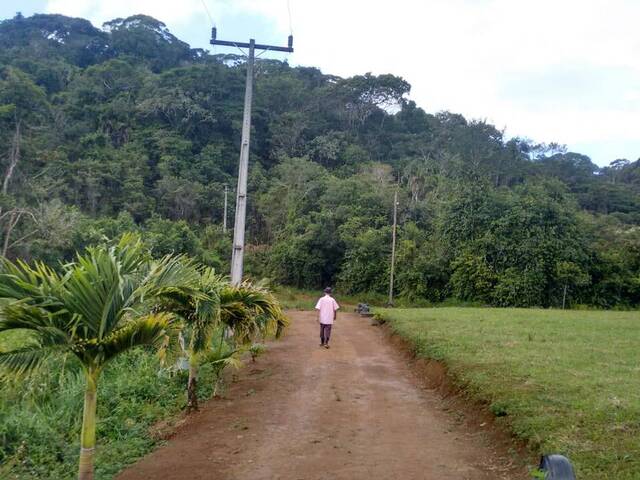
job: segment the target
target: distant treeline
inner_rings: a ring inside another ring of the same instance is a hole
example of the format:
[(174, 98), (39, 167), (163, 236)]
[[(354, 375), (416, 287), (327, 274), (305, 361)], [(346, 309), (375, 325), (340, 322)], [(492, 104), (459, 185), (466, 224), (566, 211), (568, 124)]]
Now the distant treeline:
[[(388, 279), (393, 192), (399, 188), (397, 292), (408, 299), (437, 302), (450, 298), (495, 305), (550, 306), (585, 304), (602, 307), (630, 307), (640, 303), (640, 162), (613, 158), (609, 167), (599, 168), (587, 157), (555, 144), (537, 144), (525, 138), (505, 139), (502, 132), (484, 121), (471, 121), (449, 111), (430, 115), (407, 99), (411, 85), (397, 76), (367, 74), (346, 79), (278, 61), (259, 60), (254, 105), (249, 195), (247, 268), (252, 275), (299, 287), (317, 288), (331, 283), (344, 292), (385, 292)], [(229, 185), (231, 226), (244, 90), (243, 58), (232, 55), (212, 55), (181, 42), (160, 22), (144, 15), (114, 20), (97, 29), (87, 21), (55, 15), (18, 16), (0, 23), (0, 245), (6, 257), (51, 260), (69, 258), (76, 249), (125, 231), (140, 231), (155, 253), (185, 252), (225, 271), (231, 249), (230, 236), (222, 233), (224, 185)]]

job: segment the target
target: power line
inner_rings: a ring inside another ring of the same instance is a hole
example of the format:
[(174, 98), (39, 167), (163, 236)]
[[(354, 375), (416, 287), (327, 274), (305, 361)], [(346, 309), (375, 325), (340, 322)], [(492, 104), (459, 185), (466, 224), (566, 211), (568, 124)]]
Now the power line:
[(288, 15), (289, 25), (290, 35), (293, 35), (292, 24), (292, 18), (291, 13), (290, 0), (287, 0), (287, 5)]
[(215, 23), (209, 10), (205, 1), (206, 0), (201, 0), (201, 2), (209, 19), (210, 23), (213, 27), (215, 27)]

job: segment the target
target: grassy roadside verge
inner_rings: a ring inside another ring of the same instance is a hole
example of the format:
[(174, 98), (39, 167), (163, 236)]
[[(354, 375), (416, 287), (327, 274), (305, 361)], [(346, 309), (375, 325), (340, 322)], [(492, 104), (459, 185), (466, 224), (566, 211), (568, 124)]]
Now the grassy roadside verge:
[[(0, 396), (0, 479), (76, 479), (84, 384), (83, 377), (60, 361), (47, 370), (56, 374), (40, 374), (18, 385), (4, 384)], [(182, 373), (172, 375), (161, 369), (156, 357), (139, 350), (128, 353), (117, 359), (106, 369), (99, 386), (98, 415), (98, 443), (96, 463), (96, 480), (109, 479), (162, 442), (162, 438), (155, 429), (159, 422), (170, 424), (179, 418), (186, 401), (186, 375)], [(212, 393), (213, 375), (207, 367), (201, 370), (199, 392), (202, 398), (208, 398)]]
[[(308, 290), (285, 286), (271, 286), (272, 290), (281, 304), (285, 309), (298, 310), (313, 310), (318, 299), (323, 294), (321, 289), (315, 290)], [(338, 290), (334, 290), (333, 295), (340, 305), (350, 308), (357, 306), (360, 303), (366, 303), (372, 306), (382, 307), (387, 305), (388, 298), (387, 295), (378, 293), (344, 294)], [(397, 306), (416, 306), (415, 302), (411, 302), (407, 300), (397, 299)], [(421, 304), (417, 306), (428, 306)]]
[[(313, 310), (318, 299), (323, 295), (322, 290), (306, 290), (283, 286), (278, 286), (273, 288), (274, 293), (283, 308), (293, 310)], [(374, 294), (366, 294), (358, 296), (344, 295), (339, 292), (334, 292), (334, 296), (345, 311), (350, 310), (359, 303), (369, 303), (372, 305), (384, 305), (384, 300), (382, 295)]]
[(580, 480), (610, 479), (627, 480), (640, 478), (640, 464), (640, 314), (636, 312), (571, 311), (515, 309), (439, 308), (435, 309), (376, 309), (386, 320), (394, 332), (410, 342), (418, 356), (440, 360), (446, 364), (455, 382), (476, 399), (487, 403), (497, 418), (539, 453), (563, 453), (573, 460)]

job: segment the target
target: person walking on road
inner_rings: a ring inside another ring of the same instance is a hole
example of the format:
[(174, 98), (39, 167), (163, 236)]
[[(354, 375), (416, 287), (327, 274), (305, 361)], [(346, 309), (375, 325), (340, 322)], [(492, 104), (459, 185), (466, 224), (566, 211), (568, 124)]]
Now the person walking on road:
[(315, 309), (318, 310), (318, 318), (320, 326), (320, 337), (321, 341), (320, 346), (328, 349), (332, 326), (337, 316), (337, 310), (340, 308), (336, 300), (331, 296), (332, 290), (329, 286), (323, 290), (325, 295), (318, 300)]

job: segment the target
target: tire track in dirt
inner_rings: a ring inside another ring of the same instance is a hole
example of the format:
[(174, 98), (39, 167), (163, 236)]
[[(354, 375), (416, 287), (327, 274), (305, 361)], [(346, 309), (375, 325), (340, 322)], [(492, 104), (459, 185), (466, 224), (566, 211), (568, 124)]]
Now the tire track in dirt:
[(353, 314), (340, 314), (333, 330), (330, 350), (319, 348), (316, 315), (312, 312), (289, 312), (293, 324), (281, 341), (271, 343), (267, 354), (241, 371), (239, 380), (230, 386), (225, 399), (209, 401), (197, 414), (190, 417), (167, 443), (119, 475), (118, 480), (208, 479), (225, 480), (346, 480), (399, 478), (405, 480), (464, 480), (529, 479), (526, 469), (509, 455), (503, 445), (497, 445), (491, 433), (460, 421), (460, 415), (450, 413), (438, 392), (421, 388), (406, 361), (378, 329), (370, 326), (368, 321)]

